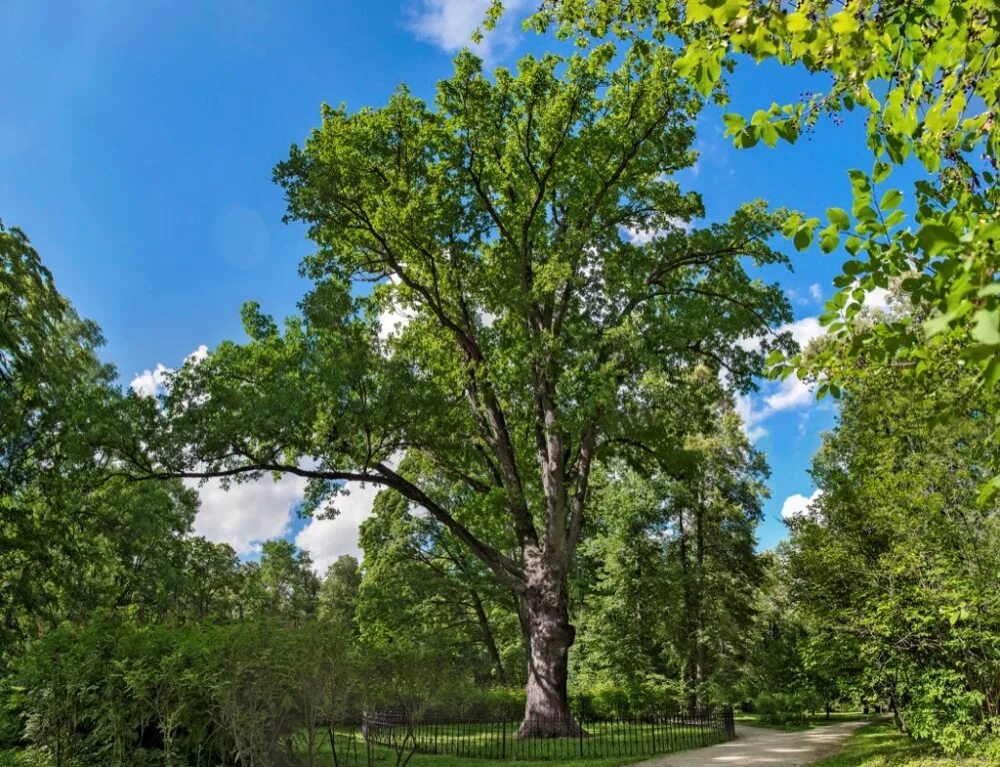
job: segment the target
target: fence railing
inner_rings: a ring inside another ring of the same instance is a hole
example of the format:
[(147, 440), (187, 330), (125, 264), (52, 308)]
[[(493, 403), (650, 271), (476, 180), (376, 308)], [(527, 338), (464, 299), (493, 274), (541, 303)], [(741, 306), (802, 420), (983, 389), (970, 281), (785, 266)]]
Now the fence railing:
[(363, 717), (362, 732), (369, 747), (380, 746), (399, 752), (442, 754), (471, 758), (507, 760), (528, 759), (535, 760), (614, 757), (649, 756), (716, 744), (736, 737), (732, 708), (691, 713), (609, 717), (577, 717), (571, 721), (559, 719), (536, 719), (531, 721), (533, 731), (573, 733), (564, 737), (516, 737), (523, 720), (510, 716), (490, 718), (438, 715), (422, 716), (399, 711), (366, 712)]

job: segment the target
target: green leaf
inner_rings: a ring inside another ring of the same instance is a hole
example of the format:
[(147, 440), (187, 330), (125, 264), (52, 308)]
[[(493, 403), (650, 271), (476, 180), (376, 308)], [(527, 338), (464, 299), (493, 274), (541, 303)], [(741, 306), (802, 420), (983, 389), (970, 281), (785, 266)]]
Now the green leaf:
[(868, 223), (876, 221), (878, 220), (878, 214), (871, 206), (865, 205), (856, 210), (856, 216), (860, 221)]
[(802, 223), (802, 219), (800, 215), (796, 213), (789, 216), (784, 223), (782, 231), (785, 237), (789, 238), (793, 237), (795, 233)]
[(995, 310), (981, 309), (974, 313), (973, 318), (974, 323), (972, 331), (973, 338), (980, 343), (991, 346), (1000, 345), (1000, 309)]
[(959, 239), (948, 227), (937, 224), (929, 224), (922, 226), (917, 235), (918, 244), (929, 256), (933, 257), (945, 250), (959, 245)]
[(687, 21), (692, 22), (706, 21), (712, 17), (713, 7), (702, 0), (688, 0), (686, 6), (686, 17)]
[(887, 228), (891, 228), (901, 223), (906, 217), (905, 211), (897, 209), (893, 211), (885, 220), (885, 224)]
[(885, 194), (880, 201), (879, 206), (883, 211), (889, 211), (899, 206), (903, 199), (902, 193), (898, 190), (894, 189), (890, 189)]
[(826, 210), (827, 215), (832, 224), (842, 231), (847, 231), (850, 227), (850, 220), (848, 215), (844, 209), (832, 207)]
[(886, 179), (890, 174), (892, 167), (892, 165), (883, 161), (877, 161), (874, 166), (873, 173), (873, 179), (875, 183), (880, 183)]
[(726, 128), (724, 137), (738, 134), (746, 125), (746, 121), (744, 117), (737, 113), (726, 113), (722, 118)]
[(779, 137), (778, 132), (774, 125), (768, 122), (760, 126), (760, 135), (765, 144), (769, 147), (774, 147), (776, 144)]
[(1000, 356), (994, 355), (989, 360), (984, 371), (984, 381), (989, 388), (995, 388), (1000, 382)]
[(923, 323), (923, 328), (926, 334), (932, 337), (940, 334), (948, 330), (952, 321), (956, 318), (957, 314), (954, 312), (947, 312), (930, 318)]
[(793, 241), (793, 243), (797, 250), (802, 251), (806, 250), (811, 244), (813, 236), (813, 232), (811, 228), (802, 225), (795, 234)]
[(855, 275), (862, 271), (864, 267), (863, 262), (855, 260), (848, 260), (843, 264), (842, 269), (845, 274), (850, 275)]
[(758, 127), (750, 125), (746, 127), (737, 134), (734, 140), (734, 144), (737, 148), (744, 149), (753, 147), (758, 143), (760, 136)]
[(824, 253), (829, 253), (833, 251), (838, 247), (840, 238), (839, 230), (835, 225), (831, 225), (823, 229), (820, 234), (819, 242), (821, 249)]
[(858, 30), (860, 26), (852, 11), (846, 10), (835, 14), (830, 18), (832, 30), (838, 35), (848, 35)]
[(850, 169), (848, 173), (852, 186), (856, 193), (870, 191), (871, 185), (867, 175), (862, 171), (855, 169)]

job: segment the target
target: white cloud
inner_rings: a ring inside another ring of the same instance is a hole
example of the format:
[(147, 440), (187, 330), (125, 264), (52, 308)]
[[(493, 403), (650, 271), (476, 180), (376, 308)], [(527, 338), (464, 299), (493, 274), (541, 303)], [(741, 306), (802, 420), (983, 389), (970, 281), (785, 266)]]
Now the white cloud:
[(152, 371), (148, 369), (137, 375), (130, 381), (130, 386), (135, 393), (141, 396), (150, 397), (154, 397), (163, 392), (167, 378), (174, 370), (165, 366), (159, 362)]
[(209, 351), (206, 345), (202, 344), (194, 351), (185, 358), (185, 363), (189, 362), (196, 363), (200, 362), (208, 356)]
[[(803, 348), (812, 340), (824, 334), (824, 330), (819, 323), (818, 317), (811, 316), (782, 325), (776, 329), (775, 334), (779, 334), (787, 332), (791, 334), (793, 339)], [(740, 347), (749, 351), (760, 350), (762, 338), (758, 337), (746, 337), (737, 342)]]
[(751, 442), (755, 442), (767, 435), (767, 429), (759, 423), (770, 414), (755, 407), (752, 397), (745, 395), (737, 395), (735, 403), (736, 412), (742, 419), (744, 433)]
[(786, 332), (790, 332), (794, 340), (803, 348), (810, 342), (824, 333), (823, 329), (819, 323), (818, 317), (810, 316), (781, 326), (778, 330), (779, 333)]
[[(622, 231), (628, 238), (633, 243), (640, 246), (645, 245), (651, 242), (655, 239), (670, 233), (670, 228), (645, 228), (635, 226), (631, 227), (622, 227)], [(691, 223), (677, 217), (669, 216), (668, 220), (671, 225), (685, 232), (690, 232), (694, 226)]]
[(781, 412), (812, 407), (816, 402), (814, 394), (814, 386), (801, 381), (797, 375), (793, 374), (776, 384), (771, 382), (765, 383), (765, 388), (771, 391), (763, 396), (737, 395), (735, 407), (743, 422), (744, 432), (751, 441), (755, 442), (768, 434), (767, 428), (763, 424), (767, 419)]
[[(762, 423), (775, 414), (785, 411), (810, 407), (815, 404), (814, 386), (799, 379), (797, 375), (793, 374), (779, 382), (764, 382), (765, 394), (755, 396), (741, 395), (736, 398), (736, 409), (743, 421), (744, 431), (749, 439), (755, 442), (769, 433)], [(822, 335), (824, 331), (820, 325), (817, 317), (809, 316), (784, 325), (777, 329), (778, 333), (789, 332), (802, 349), (812, 340)], [(761, 338), (747, 338), (740, 341), (740, 347), (751, 351), (758, 350), (761, 344)]]
[(817, 489), (809, 497), (799, 494), (794, 494), (786, 498), (782, 506), (781, 515), (783, 519), (788, 520), (798, 517), (809, 515), (813, 513), (812, 505), (819, 499), (822, 494), (821, 490)]
[(371, 515), (375, 498), (382, 487), (372, 483), (347, 482), (345, 488), (349, 494), (337, 496), (333, 504), (339, 512), (333, 519), (312, 519), (296, 536), (295, 542), (298, 547), (309, 552), (312, 558), (316, 572), (322, 574), (341, 554), (349, 554), (360, 559), (361, 553), (358, 541), (360, 524)]
[(808, 405), (814, 401), (812, 386), (800, 380), (797, 375), (792, 374), (780, 382), (776, 391), (764, 398), (764, 403), (766, 407), (766, 417), (775, 413)]
[(863, 301), (863, 306), (870, 309), (875, 309), (885, 311), (889, 308), (889, 291), (884, 288), (876, 287), (867, 292)]
[(306, 484), (305, 478), (285, 474), (276, 482), (268, 476), (254, 482), (231, 484), (229, 490), (224, 489), (218, 480), (210, 480), (200, 487), (195, 480), (187, 481), (188, 486), (198, 489), (201, 505), (193, 526), (195, 533), (216, 542), (225, 542), (233, 546), (241, 556), (257, 551), (261, 542), (285, 535), (294, 509), (302, 501)]
[(483, 25), (491, 0), (416, 0), (409, 8), (409, 28), (420, 39), (435, 45), (449, 53), (468, 47), (485, 60), (490, 61), (496, 56), (511, 49), (517, 42), (517, 15), (531, 5), (530, 0), (506, 0), (504, 13), (495, 30), (486, 33), (482, 43), (473, 43), (471, 38), (474, 31)]
[(379, 317), (379, 337), (386, 340), (400, 331), (406, 326), (413, 317), (413, 313), (397, 307), (382, 313)]
[[(134, 376), (130, 383), (130, 387), (140, 396), (153, 397), (164, 393), (170, 376), (176, 369), (168, 367), (158, 362), (153, 370), (148, 369)], [(200, 345), (197, 349), (185, 357), (185, 363), (199, 363), (208, 355), (208, 346)]]
[(822, 301), (823, 297), (823, 293), (821, 287), (818, 283), (814, 283), (809, 286), (808, 292), (810, 297), (815, 301), (818, 302)]

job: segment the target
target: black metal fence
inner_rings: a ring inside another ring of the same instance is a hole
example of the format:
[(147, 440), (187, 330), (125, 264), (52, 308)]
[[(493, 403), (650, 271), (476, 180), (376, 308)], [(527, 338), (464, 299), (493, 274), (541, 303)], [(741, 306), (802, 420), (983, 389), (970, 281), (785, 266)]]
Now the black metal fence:
[(567, 737), (537, 737), (520, 739), (516, 736), (522, 720), (513, 716), (467, 717), (440, 715), (415, 715), (396, 711), (368, 712), (363, 715), (362, 730), (370, 755), (373, 747), (387, 748), (398, 754), (407, 753), (443, 754), (472, 758), (506, 760), (545, 760), (554, 759), (649, 756), (716, 744), (736, 737), (732, 708), (690, 713), (611, 717), (578, 717), (572, 722), (561, 720), (535, 720), (542, 731), (575, 733)]

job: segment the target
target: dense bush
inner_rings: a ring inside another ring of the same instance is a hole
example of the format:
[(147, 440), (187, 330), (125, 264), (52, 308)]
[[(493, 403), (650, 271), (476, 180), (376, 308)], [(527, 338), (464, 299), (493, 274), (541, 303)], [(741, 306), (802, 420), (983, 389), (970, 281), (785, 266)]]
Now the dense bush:
[(775, 725), (806, 722), (810, 714), (822, 708), (824, 704), (815, 695), (804, 692), (765, 692), (758, 695), (753, 702), (753, 710), (758, 714), (760, 723)]
[(145, 626), (127, 617), (103, 614), (81, 626), (66, 624), (33, 643), (6, 691), (6, 731), (17, 732), (20, 745), (32, 747), (58, 767), (76, 765), (112, 766), (234, 764), (268, 767), (286, 766), (296, 733), (305, 733), (304, 748), (312, 765), (326, 721), (342, 719), (356, 712), (350, 643), (337, 626), (316, 620), (293, 628), (272, 620), (259, 619), (226, 625)]

